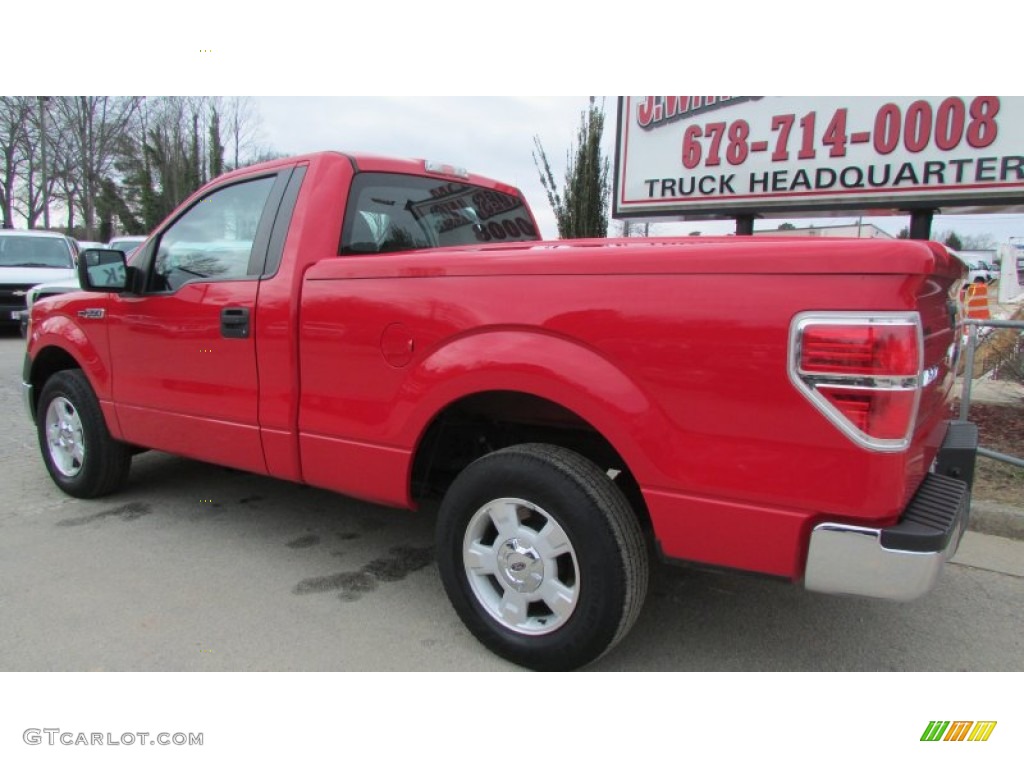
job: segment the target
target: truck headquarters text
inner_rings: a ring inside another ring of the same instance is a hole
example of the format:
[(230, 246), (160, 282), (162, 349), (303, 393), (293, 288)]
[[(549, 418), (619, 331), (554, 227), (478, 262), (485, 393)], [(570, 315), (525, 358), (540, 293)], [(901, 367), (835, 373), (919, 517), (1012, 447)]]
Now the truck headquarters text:
[(696, 175), (667, 178), (644, 179), (647, 197), (660, 199), (705, 196), (747, 195), (788, 192), (835, 190), (930, 187), (1024, 181), (1024, 155), (1001, 156), (933, 161), (875, 164), (865, 166), (849, 166), (839, 169), (827, 168), (751, 172), (745, 177), (737, 173)]

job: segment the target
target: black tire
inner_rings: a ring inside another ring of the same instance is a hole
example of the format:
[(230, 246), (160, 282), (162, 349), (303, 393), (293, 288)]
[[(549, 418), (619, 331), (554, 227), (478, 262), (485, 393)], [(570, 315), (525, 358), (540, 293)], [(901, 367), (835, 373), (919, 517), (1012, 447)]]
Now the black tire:
[(439, 509), (436, 547), (439, 572), (450, 600), (467, 628), (491, 651), (517, 664), (537, 670), (571, 670), (600, 658), (626, 635), (638, 616), (646, 594), (649, 571), (648, 551), (637, 519), (619, 488), (594, 463), (563, 447), (526, 443), (492, 453), (468, 466), (451, 485)]
[[(132, 453), (130, 446), (113, 439), (108, 430), (97, 399), (84, 374), (79, 370), (63, 370), (50, 377), (42, 388), (37, 408), (37, 433), (44, 462), (52, 479), (66, 493), (77, 498), (93, 498), (111, 493), (124, 483), (129, 473)], [(51, 404), (59, 416), (56, 428), (50, 414)], [(56, 442), (51, 446), (48, 430)]]

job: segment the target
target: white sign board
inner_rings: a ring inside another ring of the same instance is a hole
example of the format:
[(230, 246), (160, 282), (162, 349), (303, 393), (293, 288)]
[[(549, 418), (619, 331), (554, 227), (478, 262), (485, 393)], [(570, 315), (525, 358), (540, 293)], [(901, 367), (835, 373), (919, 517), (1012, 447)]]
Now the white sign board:
[(962, 205), (999, 207), (1024, 204), (1024, 98), (987, 96), (891, 97), (712, 97), (652, 96), (619, 98), (614, 183), (614, 215), (618, 217), (672, 215), (688, 218), (728, 217), (757, 213), (771, 215), (782, 211), (904, 209)]

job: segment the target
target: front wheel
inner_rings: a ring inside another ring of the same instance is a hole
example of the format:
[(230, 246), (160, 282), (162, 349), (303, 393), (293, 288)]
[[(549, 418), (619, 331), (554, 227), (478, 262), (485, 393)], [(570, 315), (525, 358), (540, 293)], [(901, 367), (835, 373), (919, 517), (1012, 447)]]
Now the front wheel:
[(54, 374), (45, 384), (40, 395), (36, 419), (39, 443), (47, 470), (56, 484), (69, 495), (81, 498), (93, 498), (110, 493), (124, 482), (130, 469), (131, 451), (129, 446), (113, 439), (108, 432), (97, 398), (81, 370), (65, 370)]
[(490, 650), (520, 665), (539, 670), (574, 669), (596, 660), (623, 638), (637, 618), (646, 592), (649, 566), (647, 550), (637, 518), (616, 484), (592, 462), (569, 450), (551, 445), (523, 444), (492, 453), (471, 464), (456, 478), (440, 507), (437, 535), (438, 566), (447, 594), (465, 625)]

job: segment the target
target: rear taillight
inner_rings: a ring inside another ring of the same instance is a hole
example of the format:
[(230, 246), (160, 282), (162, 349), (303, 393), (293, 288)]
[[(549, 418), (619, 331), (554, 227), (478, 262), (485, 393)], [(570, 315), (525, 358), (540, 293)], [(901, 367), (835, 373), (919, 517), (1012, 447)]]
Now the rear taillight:
[(917, 313), (802, 313), (794, 319), (791, 329), (789, 375), (795, 385), (829, 420), (854, 441), (870, 449), (882, 451), (902, 450), (910, 443), (920, 395), (923, 352), (921, 322)]

